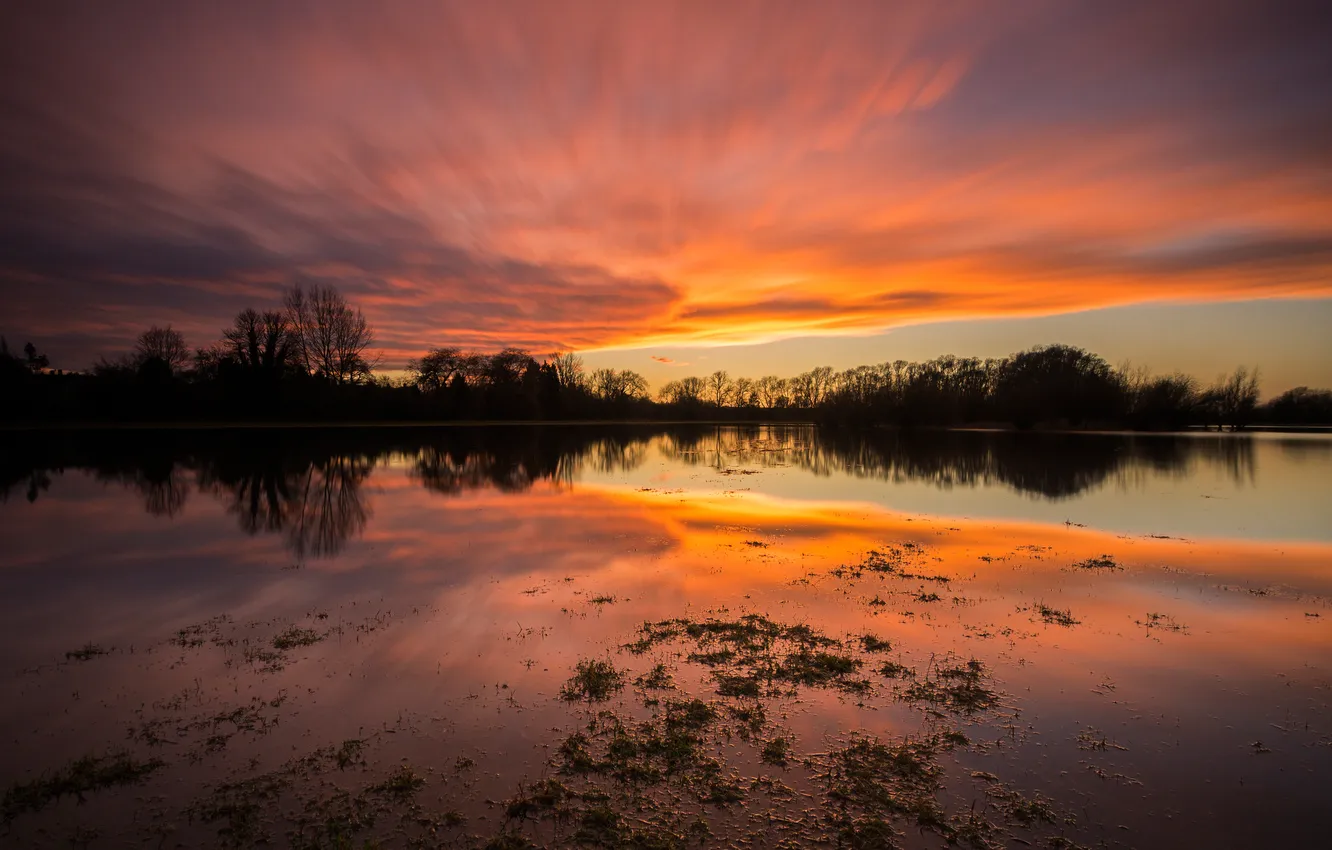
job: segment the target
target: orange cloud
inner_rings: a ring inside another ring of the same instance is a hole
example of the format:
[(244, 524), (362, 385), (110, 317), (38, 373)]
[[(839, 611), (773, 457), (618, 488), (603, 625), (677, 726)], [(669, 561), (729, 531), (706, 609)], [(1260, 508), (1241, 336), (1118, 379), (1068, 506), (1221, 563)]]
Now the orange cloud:
[(939, 318), (1054, 313), (1129, 302), (1332, 295), (1332, 194), (1326, 191), (1329, 101), (1308, 82), (1332, 72), (1317, 31), (1237, 0), (1202, 5), (1130, 3), (1113, 11), (1039, 2), (1021, 17), (991, 4), (711, 4), (439, 5), (420, 10), (340, 1), (326, 7), (186, 9), (169, 19), (90, 6), (75, 16), (35, 7), (14, 15), (1, 44), (17, 64), (0, 91), (13, 137), (0, 145), (0, 278), (12, 323), (65, 336), (71, 351), (132, 337), (132, 325), (171, 320), (205, 342), (235, 309), (268, 299), (294, 279), (334, 282), (368, 310), (391, 362), (438, 344), (584, 348), (748, 342), (800, 335), (857, 333)]

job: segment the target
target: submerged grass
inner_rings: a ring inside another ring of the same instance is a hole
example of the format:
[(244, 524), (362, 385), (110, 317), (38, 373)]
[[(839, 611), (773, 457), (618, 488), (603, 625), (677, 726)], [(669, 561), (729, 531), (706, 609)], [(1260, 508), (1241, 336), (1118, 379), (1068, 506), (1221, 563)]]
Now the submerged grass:
[(276, 635), (272, 640), (272, 646), (281, 653), (297, 648), (313, 645), (320, 642), (324, 636), (313, 630), (293, 626)]
[(646, 690), (669, 690), (675, 688), (673, 676), (665, 664), (657, 662), (652, 669), (634, 680), (635, 685)]
[(1069, 609), (1060, 609), (1049, 606), (1043, 603), (1038, 603), (1033, 607), (1041, 620), (1048, 624), (1057, 625), (1068, 627), (1079, 624), (1081, 621), (1073, 617)]
[(1119, 570), (1123, 567), (1109, 554), (1103, 554), (1103, 555), (1092, 557), (1076, 563), (1072, 565), (1074, 569), (1093, 570)]
[(87, 661), (99, 656), (109, 654), (109, 651), (101, 646), (90, 642), (79, 649), (65, 652), (65, 660)]
[(790, 755), (791, 747), (791, 742), (789, 738), (779, 736), (765, 743), (760, 755), (762, 762), (776, 766), (785, 766)]
[(576, 665), (574, 674), (561, 690), (560, 695), (566, 701), (586, 700), (590, 702), (605, 701), (623, 688), (626, 680), (625, 673), (606, 660), (581, 660)]
[(861, 578), (867, 573), (889, 576), (902, 579), (946, 583), (950, 581), (949, 577), (932, 574), (924, 574), (912, 571), (918, 566), (924, 563), (928, 556), (926, 550), (919, 544), (907, 541), (900, 544), (890, 545), (882, 550), (869, 550), (860, 563), (855, 565), (842, 565), (832, 570), (831, 574), (840, 578)]
[(889, 641), (881, 639), (874, 635), (870, 634), (864, 634), (859, 639), (861, 647), (865, 652), (874, 653), (890, 651), (892, 647)]
[(52, 773), (27, 782), (14, 783), (6, 790), (0, 806), (0, 815), (6, 823), (24, 813), (37, 811), (66, 796), (73, 796), (82, 802), (85, 794), (102, 789), (138, 784), (166, 764), (160, 759), (138, 760), (126, 753), (120, 752), (101, 756), (87, 755)]
[(1142, 626), (1149, 630), (1157, 629), (1174, 632), (1187, 632), (1187, 626), (1180, 623), (1170, 615), (1159, 613), (1148, 613), (1144, 620), (1135, 620), (1135, 624)]
[(974, 658), (962, 663), (948, 663), (934, 666), (925, 678), (911, 682), (901, 693), (904, 699), (965, 713), (972, 713), (993, 707), (998, 701), (998, 694), (987, 686), (987, 671), (983, 664)]
[[(869, 682), (856, 675), (864, 662), (853, 655), (850, 644), (825, 635), (805, 624), (786, 625), (756, 614), (748, 614), (734, 620), (708, 619), (703, 620), (677, 619), (645, 623), (640, 629), (638, 639), (622, 647), (635, 654), (642, 654), (659, 645), (680, 642), (693, 645), (686, 655), (686, 661), (710, 667), (716, 693), (720, 696), (754, 698), (787, 692), (799, 686), (829, 688), (860, 694), (870, 688)], [(868, 634), (857, 640), (860, 645), (882, 651), (888, 643)]]
[[(392, 846), (434, 846), (442, 842), (444, 830), (455, 829), (466, 821), (457, 811), (430, 812), (418, 804), (415, 798), (427, 780), (406, 763), (378, 781), (367, 784), (358, 791), (343, 786), (345, 781), (331, 782), (328, 773), (364, 763), (362, 756), (367, 739), (350, 739), (337, 746), (324, 747), (267, 772), (219, 784), (188, 808), (189, 818), (214, 827), (218, 845), (239, 848), (278, 844), (295, 848), (338, 848)], [(274, 831), (285, 826), (285, 841), (279, 841)], [(362, 837), (373, 831), (375, 841)]]

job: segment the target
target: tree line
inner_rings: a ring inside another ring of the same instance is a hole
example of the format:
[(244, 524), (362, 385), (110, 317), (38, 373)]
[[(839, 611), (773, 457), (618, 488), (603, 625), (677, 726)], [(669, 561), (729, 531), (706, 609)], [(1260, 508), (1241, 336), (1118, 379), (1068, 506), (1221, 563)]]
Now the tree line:
[(153, 326), (139, 334), (132, 351), (98, 362), (90, 374), (60, 372), (30, 341), (19, 356), (0, 338), (0, 384), (6, 400), (4, 419), (44, 422), (74, 421), (491, 420), (647, 419), (718, 420), (811, 420), (850, 427), (995, 425), (1019, 427), (1123, 427), (1148, 430), (1204, 426), (1237, 429), (1254, 424), (1332, 424), (1332, 390), (1298, 387), (1260, 405), (1257, 370), (1241, 367), (1208, 385), (1182, 373), (1155, 376), (1142, 367), (1113, 366), (1094, 353), (1066, 345), (1039, 346), (1001, 358), (961, 358), (950, 355), (923, 362), (894, 361), (842, 370), (821, 366), (795, 376), (733, 377), (726, 371), (668, 381), (653, 394), (645, 377), (635, 371), (610, 368), (587, 369), (579, 354), (563, 351), (540, 357), (518, 347), (483, 353), (445, 346), (430, 350), (408, 364), (404, 377), (394, 380), (376, 374), (375, 333), (363, 313), (331, 286), (290, 287), (276, 308), (241, 310), (215, 340), (192, 350), (178, 329)]

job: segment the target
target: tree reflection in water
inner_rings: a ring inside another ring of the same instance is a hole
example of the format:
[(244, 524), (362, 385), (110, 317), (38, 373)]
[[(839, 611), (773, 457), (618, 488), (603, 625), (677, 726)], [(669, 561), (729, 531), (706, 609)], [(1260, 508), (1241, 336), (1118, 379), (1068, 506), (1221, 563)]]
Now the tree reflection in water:
[(341, 552), (347, 541), (361, 534), (368, 522), (371, 510), (361, 488), (379, 459), (362, 454), (320, 454), (303, 458), (286, 452), (279, 456), (213, 458), (200, 463), (197, 473), (200, 488), (225, 501), (228, 512), (236, 516), (240, 527), (249, 534), (280, 533), (286, 537), (288, 547), (298, 559), (331, 557)]
[[(467, 428), (257, 429), (77, 433), (38, 437), (0, 454), (0, 500), (17, 491), (36, 501), (65, 469), (78, 469), (137, 493), (149, 514), (174, 518), (184, 510), (192, 488), (223, 502), (246, 534), (281, 534), (297, 559), (333, 557), (365, 530), (373, 511), (363, 485), (378, 465), (391, 462), (408, 465), (410, 478), (432, 492), (454, 496), (485, 487), (508, 493), (521, 492), (540, 482), (567, 487), (583, 473), (611, 474), (639, 469), (655, 451), (673, 461), (712, 469), (794, 467), (822, 476), (849, 476), (895, 482), (924, 482), (943, 489), (999, 484), (1047, 500), (1065, 499), (1112, 481), (1131, 487), (1163, 474), (1182, 478), (1208, 468), (1240, 484), (1254, 482), (1255, 440), (1247, 436), (1208, 436), (940, 431), (838, 432), (803, 426), (653, 426), (528, 426)], [(1328, 456), (1332, 441), (1277, 441), (1284, 452)]]

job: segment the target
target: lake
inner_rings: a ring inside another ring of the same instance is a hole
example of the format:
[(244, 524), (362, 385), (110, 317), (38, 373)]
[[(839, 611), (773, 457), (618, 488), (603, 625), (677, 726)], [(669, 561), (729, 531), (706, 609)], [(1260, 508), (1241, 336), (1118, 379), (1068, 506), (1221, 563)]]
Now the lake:
[(854, 435), (798, 426), (501, 427), (11, 432), (0, 461), (0, 716), (4, 846), (275, 846), (614, 847), (1184, 847), (1312, 846), (1325, 840), (1332, 767), (1332, 442), (1327, 435), (1159, 435), (933, 432)]

